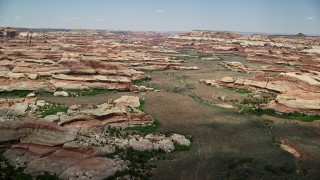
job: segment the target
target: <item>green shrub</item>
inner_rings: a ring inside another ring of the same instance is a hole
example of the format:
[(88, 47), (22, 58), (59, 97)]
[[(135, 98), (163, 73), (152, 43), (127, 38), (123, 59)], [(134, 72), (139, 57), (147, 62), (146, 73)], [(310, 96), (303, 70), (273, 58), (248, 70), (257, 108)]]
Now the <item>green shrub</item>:
[(131, 148), (125, 149), (121, 149), (117, 147), (116, 146), (116, 151), (112, 154), (107, 155), (106, 157), (113, 157), (114, 155), (118, 155), (121, 159), (130, 161), (130, 165), (128, 167), (125, 171), (117, 172), (113, 175), (105, 179), (115, 179), (123, 177), (127, 175), (129, 175), (130, 179), (149, 179), (152, 175), (150, 171), (153, 167), (153, 165), (150, 165), (149, 160), (153, 158), (160, 159), (166, 159), (166, 155), (164, 151), (163, 150), (141, 151), (137, 151)]
[(190, 150), (190, 146), (182, 145), (179, 144), (175, 142), (174, 145), (175, 149), (173, 150), (176, 152), (185, 151), (189, 151)]
[(59, 179), (55, 174), (51, 174), (47, 172), (45, 172), (41, 174), (36, 177), (37, 180), (59, 180)]
[(33, 91), (21, 90), (14, 90), (12, 91), (4, 92), (0, 92), (0, 97), (15, 96), (21, 97), (25, 97), (30, 93)]
[(193, 142), (193, 136), (189, 135), (185, 135), (185, 138), (189, 140), (191, 142)]
[(143, 163), (147, 163), (150, 159), (159, 155), (160, 154), (165, 154), (165, 152), (164, 151), (159, 149), (160, 150), (156, 150), (148, 151), (149, 150), (142, 151), (138, 151), (131, 149), (133, 148), (128, 148), (126, 151), (124, 158), (125, 159), (131, 161), (129, 162)]
[(264, 114), (269, 115), (275, 115), (276, 113), (274, 109), (270, 109), (254, 108), (249, 108), (245, 109), (245, 111), (256, 115), (260, 116)]
[(254, 114), (260, 116), (264, 114), (272, 116), (276, 116), (281, 118), (297, 120), (305, 122), (311, 122), (316, 120), (320, 120), (320, 116), (319, 114), (313, 115), (309, 115), (299, 112), (295, 111), (295, 112), (288, 113), (284, 113), (281, 115), (276, 115), (276, 111), (274, 109), (270, 109), (252, 108), (246, 108), (245, 111), (246, 112)]
[(284, 113), (282, 116), (285, 118), (293, 119), (305, 122), (311, 122), (316, 120), (320, 120), (320, 116), (319, 114), (313, 115), (308, 115), (300, 112), (294, 111), (296, 112), (288, 113)]
[(145, 100), (140, 98), (139, 100), (140, 104), (139, 109), (142, 111), (144, 111), (145, 104)]
[(68, 107), (62, 106), (56, 106), (58, 107), (54, 107), (50, 109), (41, 111), (40, 114), (42, 117), (46, 117), (45, 116), (57, 114), (59, 112), (65, 112), (65, 114), (68, 110)]
[(206, 53), (204, 54), (197, 54), (198, 58), (202, 59), (200, 58), (206, 58), (214, 56), (210, 53)]
[(193, 54), (194, 54), (194, 52), (189, 50), (180, 50), (179, 53), (182, 54), (188, 55)]
[(236, 91), (237, 93), (244, 94), (251, 93), (251, 91), (247, 89), (237, 89)]
[(144, 126), (128, 127), (124, 130), (133, 131), (138, 131), (144, 134), (147, 134), (156, 132), (157, 130), (160, 126), (160, 122), (157, 120), (155, 120), (153, 124), (153, 125)]
[(232, 87), (227, 87), (228, 90), (238, 90), (236, 88)]

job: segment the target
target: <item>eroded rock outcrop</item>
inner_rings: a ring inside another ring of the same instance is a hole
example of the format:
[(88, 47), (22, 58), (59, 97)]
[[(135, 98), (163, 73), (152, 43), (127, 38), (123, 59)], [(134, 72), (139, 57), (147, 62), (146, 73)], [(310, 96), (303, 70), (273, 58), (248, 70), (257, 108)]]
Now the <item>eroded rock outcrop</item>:
[(254, 72), (254, 70), (248, 67), (247, 67), (240, 62), (232, 62), (224, 61), (220, 64), (223, 66), (233, 71), (239, 72), (243, 72), (247, 73)]
[(157, 41), (165, 35), (156, 36), (146, 33), (142, 34), (147, 37), (147, 41), (138, 41), (135, 36), (141, 37), (140, 33), (131, 32), (126, 34), (126, 38), (138, 42), (133, 43), (123, 42), (121, 37), (111, 32), (102, 32), (96, 33), (84, 30), (80, 32), (76, 31), (48, 31), (45, 33), (32, 31), (20, 32), (19, 35), (13, 38), (5, 38), (0, 51), (0, 91), (26, 90), (50, 92), (73, 89), (95, 89), (93, 88), (127, 91), (134, 90), (133, 81), (151, 78), (139, 70), (166, 70), (170, 69), (179, 70), (197, 70), (197, 67), (190, 67), (182, 66), (181, 61), (170, 60), (167, 55), (179, 53), (177, 51), (160, 46), (158, 41), (155, 45), (153, 41)]
[(269, 77), (269, 78), (258, 76), (254, 78), (250, 79), (241, 78), (225, 77), (220, 80), (202, 80), (201, 82), (211, 85), (230, 87), (242, 88), (249, 89), (256, 91), (269, 92), (278, 94), (275, 100), (270, 102), (267, 106), (278, 111), (287, 113), (296, 111), (311, 114), (320, 114), (320, 96), (319, 87), (320, 89), (319, 78), (320, 78), (318, 74), (305, 73), (299, 72), (290, 72), (288, 73), (281, 73), (274, 77)]
[[(25, 119), (14, 119), (0, 122), (0, 143), (5, 145), (8, 148), (2, 156), (12, 165), (16, 167), (24, 167), (24, 173), (38, 175), (44, 172), (54, 173), (62, 179), (78, 178), (89, 179), (102, 179), (113, 175), (117, 172), (125, 171), (130, 165), (129, 161), (118, 156), (119, 151), (124, 152), (128, 149), (138, 151), (157, 151), (170, 152), (175, 149), (174, 142), (189, 147), (191, 142), (181, 135), (175, 134), (170, 137), (160, 134), (149, 134), (145, 135), (137, 133), (129, 133), (134, 130), (126, 130), (127, 127), (144, 126), (148, 126), (153, 125), (153, 118), (138, 109), (140, 106), (140, 101), (138, 97), (130, 96), (124, 96), (115, 100), (110, 100), (106, 103), (98, 105), (75, 105), (68, 107), (68, 111), (45, 116), (44, 119), (34, 117), (39, 116), (38, 111), (51, 107), (51, 104), (42, 100), (37, 100), (35, 94), (31, 93), (25, 98), (10, 100), (1, 101), (2, 103), (9, 104), (7, 108), (14, 107), (22, 103), (26, 103), (27, 107), (32, 106), (25, 115)], [(107, 154), (111, 154), (107, 157), (103, 157)], [(18, 116), (17, 112), (14, 116)]]
[(0, 140), (1, 142), (19, 140), (23, 143), (37, 144), (42, 145), (49, 146), (53, 146), (62, 145), (67, 142), (74, 140), (76, 136), (70, 132), (63, 128), (55, 124), (49, 122), (43, 121), (31, 120), (27, 119), (22, 121), (4, 122), (0, 124), (1, 132), (2, 135)]

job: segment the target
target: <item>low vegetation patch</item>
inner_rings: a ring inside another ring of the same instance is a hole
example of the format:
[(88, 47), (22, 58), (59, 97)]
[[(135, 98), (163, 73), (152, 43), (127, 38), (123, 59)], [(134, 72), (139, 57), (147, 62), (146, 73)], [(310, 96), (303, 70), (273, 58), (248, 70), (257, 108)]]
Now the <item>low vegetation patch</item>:
[(157, 130), (160, 126), (161, 125), (159, 121), (157, 120), (155, 120), (153, 124), (154, 125), (140, 126), (132, 127), (128, 127), (124, 130), (131, 131), (137, 131), (144, 134), (148, 134), (157, 132)]
[(246, 112), (260, 116), (264, 114), (273, 116), (277, 113), (276, 112), (274, 109), (270, 109), (254, 108), (248, 108), (244, 110), (246, 111), (244, 112)]
[(193, 136), (191, 135), (184, 135), (186, 139), (187, 139), (191, 142), (193, 142)]
[(154, 158), (159, 159), (164, 159), (165, 153), (166, 152), (160, 149), (159, 150), (155, 150), (147, 151), (149, 150), (143, 151), (138, 151), (131, 149), (133, 148), (129, 148), (125, 150), (124, 154), (120, 153), (120, 156), (122, 156), (122, 159), (129, 160), (130, 162), (143, 163), (147, 163), (150, 159)]
[(227, 87), (228, 90), (232, 90), (233, 91), (237, 90), (237, 88), (233, 87)]
[(54, 174), (53, 174), (46, 172), (44, 173), (43, 173), (39, 175), (38, 175), (36, 179), (39, 180), (59, 180), (59, 177)]
[(167, 157), (164, 151), (162, 150), (142, 151), (138, 151), (131, 149), (133, 148), (124, 149), (116, 148), (115, 152), (111, 154), (107, 154), (106, 157), (112, 158), (115, 156), (119, 156), (121, 159), (130, 161), (130, 164), (127, 170), (120, 172), (116, 172), (114, 175), (107, 178), (108, 180), (122, 178), (129, 176), (129, 179), (148, 179), (152, 176), (151, 171), (152, 169), (156, 167), (156, 166), (149, 163), (148, 162), (152, 159), (156, 159), (160, 160), (167, 159)]
[(244, 94), (251, 93), (251, 91), (247, 89), (237, 89), (236, 91), (237, 93)]
[(175, 147), (174, 151), (176, 152), (185, 151), (189, 151), (190, 150), (190, 146), (183, 145), (177, 144), (179, 143), (174, 142), (174, 147)]
[(42, 107), (38, 106), (37, 110), (36, 110), (38, 114), (42, 117), (46, 117), (45, 116), (57, 114), (59, 112), (65, 112), (65, 114), (68, 110), (68, 107), (64, 105), (56, 103), (50, 103), (46, 104), (46, 105)]
[(320, 116), (319, 114), (313, 115), (308, 115), (300, 112), (294, 111), (296, 112), (289, 113), (277, 114), (275, 110), (273, 109), (251, 108), (246, 108), (245, 111), (246, 112), (260, 116), (264, 114), (277, 117), (287, 119), (291, 119), (306, 122), (311, 122), (316, 120), (320, 120)]
[(202, 54), (197, 54), (197, 57), (201, 59), (202, 58), (208, 58), (214, 56), (210, 53), (206, 53)]
[(43, 117), (45, 117), (45, 116), (57, 114), (59, 112), (64, 112), (66, 113), (68, 109), (68, 107), (53, 107), (53, 108), (46, 110), (43, 111), (39, 114)]
[(169, 58), (172, 60), (187, 60), (198, 59), (211, 57), (214, 56), (210, 53), (202, 53), (202, 54), (195, 52), (197, 51), (187, 50), (180, 50), (179, 53), (183, 55), (186, 55), (184, 56), (173, 56)]
[(252, 91), (247, 89), (243, 89), (243, 88), (238, 89), (234, 87), (227, 87), (228, 90), (235, 91), (236, 93), (245, 94), (252, 93)]
[(313, 115), (309, 115), (299, 112), (296, 111), (292, 113), (285, 113), (281, 115), (285, 118), (292, 119), (293, 119), (305, 122), (311, 122), (316, 120), (320, 120), (320, 114)]
[(12, 91), (4, 92), (0, 92), (0, 97), (9, 97), (13, 96), (14, 98), (14, 96), (21, 97), (25, 97), (30, 93), (33, 91), (19, 90), (14, 90)]
[(140, 104), (139, 110), (140, 109), (142, 111), (144, 111), (145, 105), (145, 100), (140, 98), (139, 100)]

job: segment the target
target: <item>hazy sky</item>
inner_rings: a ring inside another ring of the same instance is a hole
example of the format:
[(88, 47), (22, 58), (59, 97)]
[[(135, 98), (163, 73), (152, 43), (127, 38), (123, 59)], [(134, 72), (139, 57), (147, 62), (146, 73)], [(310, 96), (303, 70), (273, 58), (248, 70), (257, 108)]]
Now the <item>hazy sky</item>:
[(102, 29), (141, 30), (164, 31), (188, 31), (194, 29), (219, 30), (251, 32), (297, 33), (300, 32), (308, 34), (320, 34), (320, 0), (0, 0), (0, 26), (8, 26), (34, 28), (79, 28)]

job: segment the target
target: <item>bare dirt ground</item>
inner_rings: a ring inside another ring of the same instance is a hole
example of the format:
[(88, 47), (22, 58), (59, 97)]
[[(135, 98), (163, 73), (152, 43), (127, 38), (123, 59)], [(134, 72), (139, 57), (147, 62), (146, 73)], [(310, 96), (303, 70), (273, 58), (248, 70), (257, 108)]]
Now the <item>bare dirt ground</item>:
[[(228, 98), (243, 98), (245, 94), (240, 94), (228, 89), (216, 88), (199, 83), (199, 79), (217, 79), (227, 76), (235, 75), (239, 77), (250, 77), (254, 74), (239, 73), (227, 70), (218, 65), (219, 61), (192, 61), (187, 64), (199, 66), (199, 71), (160, 71), (147, 72), (153, 79), (142, 84), (157, 88), (161, 92), (145, 92), (141, 93), (127, 92), (112, 93), (90, 97), (69, 97), (65, 98), (44, 96), (40, 97), (46, 100), (70, 105), (75, 104), (97, 104), (102, 103), (111, 98), (115, 98), (125, 94), (137, 95), (146, 100), (145, 111), (161, 122), (160, 132), (175, 132), (194, 136), (191, 151), (175, 153), (173, 160), (156, 161), (157, 168), (153, 171), (153, 179), (279, 179), (315, 179), (320, 176), (320, 162), (318, 153), (320, 149), (320, 135), (319, 126), (306, 126), (300, 123), (286, 123), (274, 121), (274, 123), (266, 124), (262, 118), (239, 114), (236, 109), (227, 109), (214, 106), (209, 103), (225, 103), (216, 96), (224, 96)], [(307, 154), (301, 159), (297, 159), (291, 154), (281, 149), (276, 141), (280, 138), (285, 138), (299, 145), (300, 149)], [(256, 69), (263, 64), (245, 62), (243, 58), (235, 57), (224, 57), (224, 60), (240, 61), (252, 68)]]

